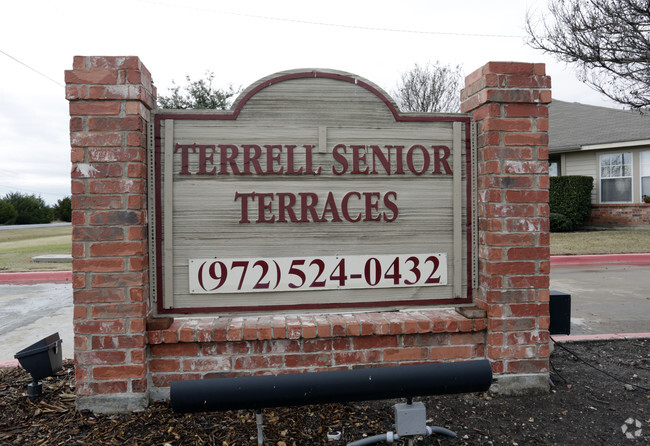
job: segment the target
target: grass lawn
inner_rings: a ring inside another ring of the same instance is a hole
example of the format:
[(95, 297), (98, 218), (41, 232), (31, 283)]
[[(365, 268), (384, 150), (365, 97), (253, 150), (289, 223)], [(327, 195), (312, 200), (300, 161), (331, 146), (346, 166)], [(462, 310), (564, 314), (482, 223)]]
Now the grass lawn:
[(551, 242), (551, 255), (621, 254), (632, 253), (650, 253), (650, 230), (604, 230), (602, 231), (583, 231), (568, 233), (552, 233), (550, 238)]
[[(40, 263), (32, 262), (31, 258), (38, 255), (53, 254), (71, 254), (71, 226), (55, 226), (42, 228), (0, 229), (0, 272), (42, 271), (51, 270), (71, 270), (71, 263)], [(614, 230), (610, 231), (584, 231), (569, 233), (551, 233), (551, 255), (609, 254), (630, 253), (650, 253), (650, 230)]]
[(0, 229), (0, 272), (44, 271), (53, 270), (71, 270), (71, 263), (42, 263), (32, 262), (31, 257), (48, 254), (71, 254), (71, 226), (54, 226), (52, 227), (38, 228)]

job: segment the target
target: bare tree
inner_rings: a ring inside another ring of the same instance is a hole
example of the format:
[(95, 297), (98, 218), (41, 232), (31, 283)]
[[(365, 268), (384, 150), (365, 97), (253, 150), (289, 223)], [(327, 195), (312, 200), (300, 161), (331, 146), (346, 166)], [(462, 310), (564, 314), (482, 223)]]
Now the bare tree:
[(535, 19), (529, 14), (526, 21), (526, 28), (530, 37), (529, 46), (555, 55), (558, 59), (578, 66), (580, 79), (614, 101), (637, 109), (650, 107), (650, 0), (550, 0), (547, 18)]
[(402, 111), (423, 112), (458, 112), (460, 108), (460, 94), (462, 74), (462, 69), (460, 65), (454, 67), (442, 64), (438, 61), (422, 66), (415, 64), (414, 68), (402, 74), (400, 83), (392, 94)]

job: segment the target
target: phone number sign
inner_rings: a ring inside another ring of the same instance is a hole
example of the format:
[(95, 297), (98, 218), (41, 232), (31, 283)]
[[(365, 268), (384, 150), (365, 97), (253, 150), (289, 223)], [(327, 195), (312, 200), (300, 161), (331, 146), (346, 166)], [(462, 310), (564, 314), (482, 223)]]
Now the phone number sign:
[(447, 253), (427, 253), (423, 254), (378, 255), (358, 255), (306, 257), (254, 258), (227, 258), (189, 259), (189, 294), (249, 293), (254, 292), (309, 291), (344, 289), (439, 286), (447, 284)]

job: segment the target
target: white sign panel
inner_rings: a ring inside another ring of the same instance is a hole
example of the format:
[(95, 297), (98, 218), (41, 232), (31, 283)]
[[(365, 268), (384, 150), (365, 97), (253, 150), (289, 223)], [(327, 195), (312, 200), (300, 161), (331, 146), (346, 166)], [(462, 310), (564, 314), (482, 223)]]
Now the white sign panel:
[(447, 284), (447, 253), (432, 253), (428, 254), (327, 256), (323, 257), (237, 258), (189, 259), (189, 293), (194, 294), (204, 294), (297, 291), (312, 291), (342, 289), (438, 286)]

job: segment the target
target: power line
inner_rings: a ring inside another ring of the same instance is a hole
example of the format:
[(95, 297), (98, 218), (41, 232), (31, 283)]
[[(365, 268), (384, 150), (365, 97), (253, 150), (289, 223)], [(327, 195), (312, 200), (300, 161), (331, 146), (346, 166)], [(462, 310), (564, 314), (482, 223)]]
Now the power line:
[(427, 31), (376, 27), (331, 23), (279, 17), (249, 14), (214, 9), (183, 5), (176, 5), (161, 1), (151, 0), (138, 0), (139, 2), (169, 7), (222, 14), (236, 16), (258, 19), (284, 22), (304, 24), (328, 27), (344, 28), (371, 31), (427, 35), (439, 35), (456, 36), (479, 37), (512, 38), (523, 38), (524, 36), (518, 35), (496, 34), (463, 33), (457, 32)]
[(10, 55), (1, 49), (0, 52), (1, 53), (6, 56), (24, 66), (45, 78), (58, 85), (62, 87), (66, 87), (64, 85), (50, 77), (32, 67), (16, 58)]

